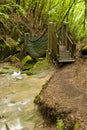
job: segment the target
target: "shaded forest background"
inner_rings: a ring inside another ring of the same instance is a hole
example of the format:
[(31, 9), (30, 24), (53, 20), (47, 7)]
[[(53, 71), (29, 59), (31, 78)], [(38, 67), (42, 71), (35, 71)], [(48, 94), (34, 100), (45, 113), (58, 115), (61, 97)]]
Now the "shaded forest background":
[(1, 60), (8, 56), (12, 54), (14, 54), (21, 49), (24, 42), (24, 33), (29, 32), (34, 36), (37, 37), (39, 37), (48, 26), (48, 22), (51, 21), (52, 21), (59, 27), (62, 25), (63, 21), (69, 22), (69, 27), (72, 34), (75, 40), (78, 41), (82, 40), (87, 37), (87, 0), (61, 0), (63, 1), (57, 0), (16, 0), (10, 1), (12, 0), (0, 0), (0, 54), (3, 54), (0, 56), (0, 60)]
[[(7, 7), (9, 3), (15, 3), (21, 6), (21, 12), (26, 12), (25, 17), (28, 14), (33, 16), (33, 28), (34, 26), (34, 29), (37, 24), (43, 29), (47, 25), (48, 21), (52, 21), (56, 23), (60, 26), (63, 21), (65, 21), (69, 22), (70, 28), (73, 33), (75, 36), (77, 40), (84, 39), (82, 38), (86, 37), (87, 31), (87, 0), (61, 0), (63, 1), (57, 0), (25, 0), (13, 0), (13, 2), (10, 0), (0, 0), (5, 4), (6, 2), (7, 6), (6, 4)], [(0, 10), (0, 14), (1, 16), (1, 12)], [(13, 5), (16, 6), (18, 5)]]

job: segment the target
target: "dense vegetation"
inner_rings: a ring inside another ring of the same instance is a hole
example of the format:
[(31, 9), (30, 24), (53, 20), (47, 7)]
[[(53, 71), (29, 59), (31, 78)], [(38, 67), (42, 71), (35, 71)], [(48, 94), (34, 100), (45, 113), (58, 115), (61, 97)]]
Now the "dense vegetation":
[[(16, 0), (10, 1), (12, 0), (1, 0), (0, 3), (0, 49), (1, 47), (0, 51), (1, 55), (3, 53), (4, 55), (0, 56), (0, 58), (1, 60), (11, 54), (15, 53), (15, 50), (20, 50), (20, 47), (19, 49), (21, 43), (24, 43), (24, 33), (27, 32), (31, 32), (33, 35), (38, 36), (39, 36), (42, 31), (46, 28), (47, 28), (48, 22), (51, 21), (55, 22), (58, 26), (61, 26), (62, 22), (65, 21), (69, 22), (69, 26), (74, 38), (78, 41), (84, 39), (87, 35), (87, 0), (61, 0), (63, 1), (57, 0)], [(3, 48), (9, 51), (3, 51)]]
[(87, 22), (87, 0), (61, 0), (63, 1), (57, 0), (26, 0), (26, 2), (23, 0), (14, 0), (14, 2), (15, 2), (24, 7), (24, 8), (29, 10), (32, 15), (33, 13), (34, 19), (35, 17), (35, 22), (37, 22), (43, 26), (48, 21), (53, 21), (57, 23), (59, 26), (64, 20), (67, 21), (68, 21), (70, 26), (71, 30), (75, 36), (77, 40), (78, 39), (79, 40), (85, 37), (86, 37), (87, 29), (86, 30)]
[[(33, 15), (34, 19), (34, 26), (36, 22), (37, 23), (41, 26), (41, 27), (47, 24), (47, 21), (53, 21), (57, 23), (59, 26), (64, 20), (69, 22), (70, 26), (70, 27), (72, 31), (75, 35), (77, 39), (80, 39), (85, 37), (86, 36), (87, 28), (86, 30), (87, 22), (87, 17), (86, 19), (87, 13), (87, 0), (62, 0), (60, 3), (60, 0), (25, 0), (27, 1), (23, 0), (13, 0), (13, 3), (14, 2), (19, 5), (23, 7), (30, 15)], [(12, 1), (11, 0), (1, 0), (4, 1), (4, 5), (6, 3), (12, 3)], [(1, 11), (0, 14), (1, 16)]]

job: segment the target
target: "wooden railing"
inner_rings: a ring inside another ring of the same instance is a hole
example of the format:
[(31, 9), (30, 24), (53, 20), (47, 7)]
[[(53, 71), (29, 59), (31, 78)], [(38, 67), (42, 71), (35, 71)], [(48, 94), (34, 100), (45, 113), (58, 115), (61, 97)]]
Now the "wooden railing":
[(54, 55), (58, 58), (60, 55), (60, 46), (63, 46), (61, 45), (65, 46), (66, 50), (64, 51), (69, 51), (71, 55), (71, 58), (74, 58), (76, 47), (76, 45), (73, 39), (69, 33), (69, 30), (68, 23), (66, 22), (63, 23), (61, 29), (61, 39), (59, 39), (59, 34), (58, 36), (55, 30), (55, 24), (52, 22), (50, 22), (48, 26), (48, 50)]
[(75, 42), (72, 38), (70, 34), (66, 33), (67, 43), (66, 47), (68, 52), (69, 50), (71, 53), (71, 57), (74, 57), (75, 56), (76, 46)]

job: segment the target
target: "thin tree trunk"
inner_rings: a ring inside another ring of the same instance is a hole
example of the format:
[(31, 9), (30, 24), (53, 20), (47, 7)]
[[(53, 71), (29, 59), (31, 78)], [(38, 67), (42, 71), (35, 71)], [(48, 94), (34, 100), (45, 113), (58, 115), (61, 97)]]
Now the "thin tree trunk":
[(86, 22), (87, 12), (87, 0), (85, 0), (85, 5), (84, 18), (84, 31), (85, 29)]
[(23, 0), (23, 6), (25, 9), (25, 0)]
[(20, 0), (16, 0), (16, 4), (20, 5)]

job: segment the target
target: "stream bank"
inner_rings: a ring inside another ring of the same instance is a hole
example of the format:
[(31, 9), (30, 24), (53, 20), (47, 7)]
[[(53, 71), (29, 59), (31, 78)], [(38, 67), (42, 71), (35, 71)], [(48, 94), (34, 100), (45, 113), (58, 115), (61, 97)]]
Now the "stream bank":
[[(76, 62), (72, 64), (68, 64), (60, 68), (58, 68), (52, 77), (49, 81), (45, 88), (41, 91), (38, 97), (37, 104), (38, 104), (43, 115), (45, 115), (50, 119), (54, 120), (58, 128), (61, 128), (58, 130), (87, 130), (87, 72), (87, 60), (86, 60), (79, 58)], [(56, 128), (55, 130), (57, 130)]]

